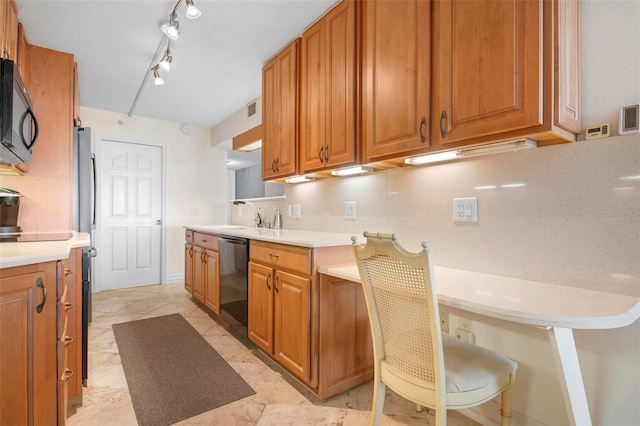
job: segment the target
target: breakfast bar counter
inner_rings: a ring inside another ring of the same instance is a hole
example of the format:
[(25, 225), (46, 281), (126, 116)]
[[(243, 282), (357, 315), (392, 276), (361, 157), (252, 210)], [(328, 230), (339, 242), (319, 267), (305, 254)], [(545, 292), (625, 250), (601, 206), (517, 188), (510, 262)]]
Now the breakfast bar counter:
[[(549, 341), (552, 347), (570, 421), (575, 425), (590, 425), (591, 421), (572, 329), (608, 329), (624, 327), (633, 324), (640, 316), (640, 298), (533, 281), (435, 266), (434, 272), (439, 304), (443, 311), (470, 313), (475, 316), (496, 318), (502, 320), (547, 328)], [(319, 268), (319, 273), (360, 283), (360, 277), (356, 264), (326, 265)]]

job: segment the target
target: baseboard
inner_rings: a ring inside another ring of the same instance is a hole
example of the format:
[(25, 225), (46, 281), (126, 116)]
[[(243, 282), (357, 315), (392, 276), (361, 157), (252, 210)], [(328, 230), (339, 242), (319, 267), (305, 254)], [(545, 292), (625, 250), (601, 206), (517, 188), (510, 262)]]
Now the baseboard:
[[(462, 414), (479, 423), (486, 426), (500, 426), (500, 409), (501, 405), (499, 401), (499, 396), (497, 398), (475, 407), (457, 410)], [(511, 426), (544, 426), (543, 424), (513, 409)]]
[(166, 284), (170, 284), (183, 283), (184, 281), (184, 274), (170, 274), (172, 275), (167, 275), (164, 283)]

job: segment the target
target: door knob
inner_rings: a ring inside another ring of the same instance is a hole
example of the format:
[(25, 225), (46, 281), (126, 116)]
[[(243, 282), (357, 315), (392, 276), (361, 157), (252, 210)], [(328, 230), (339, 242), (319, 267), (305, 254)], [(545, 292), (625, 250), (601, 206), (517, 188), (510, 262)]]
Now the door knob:
[(163, 224), (162, 223), (162, 220), (158, 219), (157, 221), (156, 219), (156, 224), (159, 225)]

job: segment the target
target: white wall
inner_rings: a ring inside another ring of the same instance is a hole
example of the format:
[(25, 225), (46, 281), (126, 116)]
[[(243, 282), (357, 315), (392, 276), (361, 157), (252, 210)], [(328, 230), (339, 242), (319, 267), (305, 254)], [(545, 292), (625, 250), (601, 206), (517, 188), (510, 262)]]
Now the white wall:
[[(439, 265), (525, 278), (565, 285), (640, 296), (640, 135), (635, 135), (546, 147), (531, 151), (500, 155), (426, 167), (395, 169), (368, 176), (340, 179), (334, 178), (312, 183), (286, 186), (287, 201), (255, 204), (271, 209), (277, 206), (286, 211), (286, 204), (302, 204), (302, 219), (283, 218), (284, 228), (344, 232), (359, 234), (365, 230), (399, 233), (401, 242), (409, 249), (418, 250), (420, 240), (430, 239), (435, 262)], [(582, 127), (608, 122), (617, 135), (618, 108), (640, 102), (640, 1), (582, 1)], [(640, 321), (626, 328), (601, 331), (576, 331), (575, 335), (593, 424), (627, 426), (640, 422)], [(545, 330), (484, 319), (472, 322), (478, 344), (498, 350), (518, 361), (519, 367), (514, 393), (514, 425), (563, 425), (568, 423), (558, 378)], [(452, 197), (478, 197), (479, 222), (475, 224), (453, 224), (452, 219)], [(357, 220), (343, 219), (344, 201), (357, 201)], [(253, 215), (232, 210), (232, 223), (249, 223)], [(514, 188), (502, 186), (513, 183), (525, 184)], [(480, 186), (496, 186), (479, 190)]]
[(97, 135), (130, 141), (146, 142), (164, 145), (166, 160), (165, 216), (162, 221), (166, 231), (166, 241), (163, 242), (166, 255), (164, 267), (167, 281), (182, 280), (184, 272), (184, 225), (226, 223), (227, 192), (226, 152), (211, 147), (211, 128), (196, 126), (182, 127), (181, 123), (163, 121), (136, 116), (130, 117), (126, 115), (107, 111), (81, 107), (80, 114), (84, 126), (92, 128), (92, 137)]

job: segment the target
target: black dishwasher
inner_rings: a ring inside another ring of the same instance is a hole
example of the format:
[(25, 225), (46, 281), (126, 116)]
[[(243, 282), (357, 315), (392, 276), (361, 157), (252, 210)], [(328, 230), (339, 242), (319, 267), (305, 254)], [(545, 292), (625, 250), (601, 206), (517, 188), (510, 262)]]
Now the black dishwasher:
[(220, 292), (221, 316), (224, 319), (231, 325), (242, 325), (246, 329), (247, 319), (248, 274), (247, 274), (250, 240), (243, 238), (222, 235), (219, 236), (220, 250)]

